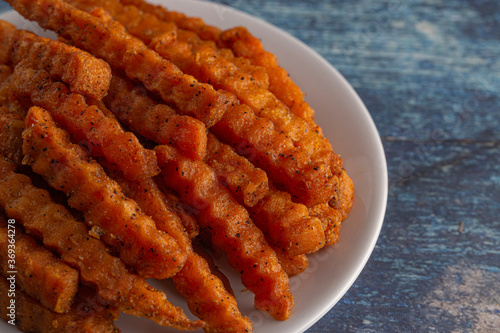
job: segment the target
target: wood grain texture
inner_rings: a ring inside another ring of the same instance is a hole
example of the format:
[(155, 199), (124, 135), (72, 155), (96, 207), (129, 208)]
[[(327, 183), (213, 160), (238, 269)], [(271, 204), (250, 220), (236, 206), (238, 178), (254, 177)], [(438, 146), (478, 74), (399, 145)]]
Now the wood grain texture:
[(353, 286), (335, 307), (310, 329), (307, 333), (335, 332), (496, 332), (500, 326), (500, 172), (500, 50), (500, 2), (492, 0), (383, 0), (328, 1), (284, 0), (215, 0), (263, 19), (294, 35), (318, 52), (342, 73), (359, 94), (373, 117), (382, 138), (388, 161), (390, 183), (387, 213), (378, 243), (367, 265)]

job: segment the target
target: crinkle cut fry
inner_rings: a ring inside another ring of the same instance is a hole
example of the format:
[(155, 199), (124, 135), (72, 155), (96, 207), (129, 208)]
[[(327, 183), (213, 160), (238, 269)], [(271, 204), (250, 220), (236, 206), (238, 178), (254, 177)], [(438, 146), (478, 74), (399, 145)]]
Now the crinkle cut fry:
[(283, 320), (288, 318), (293, 304), (293, 297), (289, 288), (288, 277), (279, 264), (276, 254), (268, 244), (260, 230), (254, 225), (245, 209), (237, 203), (225, 187), (220, 184), (215, 173), (203, 161), (187, 159), (174, 148), (167, 146), (157, 146), (155, 149), (157, 153), (159, 164), (162, 169), (161, 175), (166, 185), (177, 192), (185, 204), (189, 205), (194, 209), (201, 227), (210, 234), (213, 245), (224, 252), (229, 263), (236, 271), (240, 272), (242, 283), (256, 295), (254, 303), (257, 308), (267, 311), (276, 319)]
[(294, 276), (302, 273), (309, 265), (309, 261), (306, 255), (304, 254), (296, 256), (289, 256), (285, 254), (278, 249), (275, 249), (280, 263), (284, 270), (288, 276)]
[[(24, 121), (22, 116), (12, 112), (6, 107), (0, 107), (0, 153), (17, 163), (21, 163), (23, 156), (22, 150), (20, 148), (22, 145), (22, 132), (25, 127)], [(13, 149), (10, 147), (19, 147), (19, 149)]]
[(142, 85), (134, 84), (129, 80), (114, 72), (111, 82), (108, 95), (103, 100), (111, 112), (122, 122), (130, 128), (145, 137), (160, 144), (167, 144), (178, 148), (184, 152), (188, 157), (196, 159), (202, 159), (206, 152), (207, 138), (207, 131), (204, 125), (198, 120), (189, 116), (179, 115), (175, 110), (164, 104), (159, 104), (148, 95)]
[(63, 37), (71, 40), (76, 46), (86, 50), (105, 60), (114, 68), (124, 70), (128, 77), (143, 82), (147, 89), (156, 93), (167, 103), (175, 106), (181, 113), (190, 115), (200, 120), (208, 127), (214, 125), (222, 116), (228, 107), (229, 101), (225, 95), (214, 90), (212, 86), (198, 82), (194, 77), (186, 75), (170, 62), (164, 59), (137, 39), (126, 33), (125, 29), (115, 21), (104, 20), (80, 10), (59, 0), (8, 0), (9, 4), (22, 15), (28, 19), (36, 21), (44, 28), (56, 31)]
[[(57, 333), (92, 333), (96, 332), (109, 333), (117, 333), (121, 331), (114, 325), (113, 318), (105, 311), (96, 314), (94, 310), (88, 313), (81, 309), (90, 309), (89, 305), (83, 301), (79, 302), (66, 314), (61, 314), (52, 312), (41, 304), (20, 290), (16, 290), (15, 305), (15, 315), (11, 316), (9, 311), (1, 311), (0, 316), (2, 319), (10, 323), (10, 320), (20, 330), (26, 332)], [(0, 306), (4, 309), (8, 309), (12, 298), (9, 295), (10, 285), (6, 279), (2, 277), (0, 280)]]
[(60, 255), (62, 260), (80, 271), (80, 280), (85, 284), (96, 288), (99, 297), (115, 306), (126, 313), (151, 319), (161, 325), (175, 327), (181, 329), (196, 329), (203, 326), (203, 322), (189, 320), (180, 308), (173, 306), (167, 299), (164, 293), (148, 285), (145, 279), (135, 274), (130, 273), (120, 259), (111, 255), (101, 240), (89, 236), (87, 228), (85, 224), (74, 219), (65, 207), (55, 203), (46, 190), (39, 189), (32, 185), (30, 178), (22, 174), (15, 173), (15, 164), (6, 159), (0, 158), (0, 204), (6, 211), (8, 215), (15, 219), (31, 234), (43, 241), (44, 245)]
[(76, 93), (71, 93), (64, 83), (53, 81), (45, 70), (34, 70), (29, 63), (22, 61), (15, 68), (11, 80), (12, 89), (16, 95), (23, 98), (27, 97), (32, 103), (49, 111), (56, 122), (68, 131), (75, 142), (87, 144), (92, 156), (104, 156), (109, 162), (117, 165), (129, 179), (140, 179), (157, 175), (159, 171), (154, 152), (143, 147), (133, 133), (124, 131), (121, 126), (115, 119), (105, 116), (101, 110), (94, 106), (87, 105), (84, 96)]
[[(69, 311), (73, 302), (78, 289), (79, 277), (78, 271), (70, 267), (54, 256), (50, 251), (39, 244), (30, 236), (25, 234), (22, 229), (12, 224), (8, 224), (6, 218), (0, 217), (0, 266), (2, 274), (8, 276), (10, 271), (17, 271), (15, 280), (20, 289), (38, 301), (43, 305), (52, 311), (59, 313), (65, 313)], [(11, 250), (15, 257), (15, 264), (11, 267), (9, 264)]]
[(157, 230), (153, 220), (143, 213), (134, 201), (126, 197), (122, 192), (118, 184), (108, 177), (101, 166), (93, 160), (88, 160), (82, 147), (71, 143), (66, 133), (57, 127), (48, 112), (38, 107), (32, 107), (26, 118), (26, 129), (23, 133), (23, 151), (28, 157), (24, 159), (32, 168), (34, 172), (43, 176), (50, 186), (65, 193), (68, 197), (68, 205), (82, 212), (87, 222), (92, 228), (92, 232), (98, 236), (102, 235), (102, 239), (119, 253), (122, 260), (129, 265), (135, 268), (139, 274), (147, 278), (169, 278), (179, 271), (186, 260), (186, 254), (182, 252), (176, 240), (164, 232)]
[(249, 319), (241, 315), (233, 295), (228, 292), (219, 278), (211, 273), (210, 267), (203, 258), (194, 252), (190, 241), (182, 228), (181, 220), (170, 209), (164, 195), (152, 179), (135, 182), (127, 181), (117, 170), (109, 170), (110, 174), (120, 185), (127, 196), (136, 201), (146, 214), (152, 217), (159, 229), (169, 233), (177, 239), (183, 250), (187, 252), (187, 261), (179, 272), (173, 276), (173, 281), (180, 294), (184, 296), (191, 311), (206, 323), (205, 332), (251, 332), (253, 328)]
[[(278, 131), (284, 132), (317, 163), (325, 163), (331, 167), (333, 174), (338, 174), (341, 163), (340, 157), (334, 154), (328, 141), (317, 133), (302, 119), (290, 113), (287, 107), (271, 93), (254, 82), (252, 78), (223, 57), (213, 44), (196, 41), (198, 37), (194, 33), (178, 31), (177, 38), (173, 38), (175, 31), (167, 23), (157, 20), (155, 16), (148, 17), (133, 7), (122, 7), (117, 0), (111, 0), (104, 2), (94, 1), (110, 11), (114, 18), (125, 26), (130, 33), (142, 40), (161, 55), (172, 62), (185, 72), (194, 76), (200, 81), (208, 82), (218, 89), (223, 89), (232, 93), (243, 102), (250, 106), (258, 116), (271, 120)], [(88, 9), (88, 1), (84, 1), (83, 9)], [(73, 0), (78, 5), (83, 1)], [(145, 21), (149, 29), (143, 27)]]
[[(184, 14), (167, 10), (161, 6), (155, 6), (141, 0), (121, 0), (120, 3), (127, 7), (127, 11), (133, 11), (129, 8), (135, 7), (141, 11), (146, 20), (153, 21), (160, 20), (177, 26), (177, 31), (182, 33), (194, 31), (200, 37), (198, 42), (205, 43), (217, 42), (221, 30), (216, 27), (207, 25), (201, 18), (188, 17)], [(228, 49), (220, 49), (219, 51), (221, 56), (230, 61), (240, 69), (252, 77), (254, 83), (262, 87), (267, 89), (269, 85), (269, 80), (267, 72), (264, 67), (252, 65), (248, 59), (241, 57), (235, 57), (232, 51)], [(154, 20), (151, 16), (155, 16)], [(81, 0), (76, 1), (83, 2)]]
[[(38, 36), (28, 31), (14, 29), (8, 22), (0, 21), (0, 57), (9, 59), (11, 64), (14, 66), (22, 60), (27, 60), (33, 64), (37, 64), (37, 69), (43, 69), (49, 72), (51, 76), (64, 82), (69, 86), (71, 91), (80, 93), (86, 96), (101, 99), (106, 95), (111, 75), (111, 68), (104, 60), (95, 58), (93, 55), (74, 47), (46, 38)], [(4, 58), (0, 62), (6, 62)]]

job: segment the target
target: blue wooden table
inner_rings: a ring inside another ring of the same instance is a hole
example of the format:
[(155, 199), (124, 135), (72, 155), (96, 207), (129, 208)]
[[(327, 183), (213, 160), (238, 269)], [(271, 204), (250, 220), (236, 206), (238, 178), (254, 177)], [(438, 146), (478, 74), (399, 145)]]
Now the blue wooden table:
[(373, 0), (339, 1), (271, 0), (235, 1), (217, 0), (267, 21), (296, 36), (318, 52), (338, 69), (358, 92), (371, 114), (379, 130), (387, 156), (390, 182), (387, 213), (378, 243), (366, 267), (352, 287), (338, 304), (307, 332), (500, 332), (500, 21), (500, 2), (493, 0), (408, 0), (377, 1)]

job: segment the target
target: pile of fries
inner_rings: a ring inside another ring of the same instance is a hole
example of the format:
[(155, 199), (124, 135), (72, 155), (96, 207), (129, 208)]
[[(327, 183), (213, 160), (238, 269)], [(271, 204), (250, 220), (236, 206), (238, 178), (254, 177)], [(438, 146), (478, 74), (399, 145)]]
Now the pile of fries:
[[(303, 272), (308, 264), (307, 255), (337, 242), (342, 221), (346, 219), (353, 204), (354, 187), (340, 160), (314, 120), (314, 113), (301, 92), (262, 44), (243, 27), (223, 31), (194, 18), (137, 0), (7, 0), (21, 15), (58, 34), (58, 40), (43, 38), (2, 21), (0, 27), (0, 264), (3, 276), (9, 278), (9, 244), (15, 243), (16, 271), (16, 326), (24, 331), (77, 332), (117, 332), (114, 322), (121, 312), (153, 320), (160, 325), (189, 330), (202, 328), (207, 332), (252, 332), (252, 323), (241, 312), (226, 278), (215, 266), (209, 253), (224, 255), (229, 265), (240, 274), (243, 285), (255, 295), (254, 305), (278, 320), (287, 320), (294, 304), (288, 277)], [(182, 310), (168, 302), (166, 294), (148, 284), (148, 279), (171, 279), (198, 320), (190, 320)], [(1, 279), (0, 302), (4, 310), (9, 304), (9, 279)]]

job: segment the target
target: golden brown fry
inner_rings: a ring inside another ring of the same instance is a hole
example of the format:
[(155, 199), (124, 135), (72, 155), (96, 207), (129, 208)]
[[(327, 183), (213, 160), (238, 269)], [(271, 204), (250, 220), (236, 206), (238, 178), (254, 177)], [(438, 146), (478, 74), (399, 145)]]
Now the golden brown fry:
[(15, 303), (12, 311), (8, 307), (12, 307), (10, 293), (11, 288), (15, 290), (5, 278), (0, 278), (0, 306), (8, 311), (1, 311), (0, 317), (11, 324), (16, 326), (21, 330), (25, 332), (42, 333), (93, 333), (97, 332), (108, 333), (118, 333), (119, 329), (114, 325), (112, 314), (106, 309), (98, 312), (94, 311), (91, 305), (79, 300), (67, 314), (60, 314), (52, 312), (37, 301), (33, 299), (23, 292), (18, 290), (15, 291)]
[(69, 132), (75, 142), (88, 145), (87, 149), (89, 149), (92, 156), (104, 156), (109, 162), (118, 166), (129, 179), (137, 179), (146, 178), (157, 175), (159, 171), (154, 152), (143, 147), (133, 133), (124, 131), (116, 120), (105, 116), (101, 110), (94, 106), (88, 106), (83, 95), (71, 93), (63, 83), (53, 81), (44, 70), (35, 70), (30, 68), (30, 64), (23, 61), (16, 66), (10, 81), (15, 94), (19, 97), (28, 97), (33, 104), (49, 110), (55, 121)]
[(80, 278), (83, 283), (96, 287), (99, 295), (102, 299), (113, 304), (126, 313), (151, 319), (161, 325), (176, 327), (182, 329), (196, 329), (203, 326), (203, 322), (189, 320), (180, 308), (173, 306), (167, 299), (164, 293), (151, 287), (142, 277), (130, 273), (120, 259), (113, 257), (101, 241), (90, 236), (84, 223), (76, 221), (64, 207), (54, 202), (46, 190), (39, 189), (33, 186), (29, 177), (14, 172), (16, 166), (8, 160), (1, 158), (0, 165), (0, 206), (30, 233), (37, 236), (49, 248), (59, 254), (62, 260), (80, 271)]
[(163, 194), (152, 179), (135, 182), (127, 181), (119, 172), (110, 170), (111, 175), (120, 185), (126, 195), (137, 202), (144, 212), (153, 218), (158, 229), (167, 232), (175, 238), (187, 254), (187, 260), (182, 268), (173, 278), (176, 289), (185, 297), (189, 308), (195, 315), (206, 322), (205, 332), (252, 332), (252, 325), (248, 318), (242, 316), (232, 295), (226, 291), (223, 284), (219, 278), (211, 273), (209, 266), (205, 260), (193, 251), (191, 243), (183, 229), (180, 219), (170, 209)]
[(324, 228), (320, 220), (310, 215), (306, 206), (292, 202), (289, 193), (280, 191), (272, 188), (267, 196), (256, 205), (248, 210), (252, 219), (265, 235), (267, 240), (274, 246), (280, 249), (280, 251), (291, 257), (314, 252), (322, 248), (325, 244)]
[(346, 219), (352, 208), (354, 201), (354, 197), (355, 191), (353, 182), (345, 170), (342, 170), (339, 179), (339, 183), (338, 190), (335, 195), (329, 203), (331, 207), (332, 207), (340, 212), (342, 216), (342, 220)]
[(293, 276), (297, 275), (301, 273), (308, 267), (309, 263), (307, 256), (304, 254), (296, 256), (289, 256), (283, 253), (278, 249), (275, 250), (279, 259), (280, 264), (288, 275), (289, 276)]
[(13, 223), (8, 223), (4, 217), (0, 217), (0, 269), (2, 274), (6, 276), (14, 275), (16, 283), (22, 291), (26, 293), (52, 311), (59, 313), (65, 313), (69, 311), (78, 290), (79, 276), (78, 271), (70, 267), (57, 258), (48, 250), (39, 244), (30, 236), (25, 234), (20, 227), (15, 225), (15, 219)]
[(23, 118), (19, 114), (13, 113), (5, 107), (0, 107), (0, 154), (5, 156), (17, 163), (20, 164), (23, 158), (23, 154), (21, 149), (11, 149), (11, 147), (22, 147), (22, 132), (25, 127)]
[(48, 112), (38, 107), (31, 107), (26, 120), (26, 129), (23, 135), (24, 140), (23, 151), (28, 157), (25, 161), (31, 165), (33, 171), (43, 176), (52, 187), (65, 193), (68, 197), (68, 205), (82, 212), (87, 222), (92, 228), (93, 233), (101, 237), (110, 246), (119, 252), (122, 260), (136, 269), (139, 274), (145, 277), (164, 278), (170, 277), (179, 271), (186, 260), (186, 254), (182, 252), (177, 243), (172, 237), (156, 228), (154, 221), (143, 213), (134, 201), (126, 197), (122, 192), (118, 184), (108, 177), (100, 165), (94, 161), (88, 160), (85, 153), (81, 147), (70, 142), (66, 133), (55, 125)]
[(194, 77), (186, 75), (170, 62), (162, 58), (140, 41), (127, 34), (124, 28), (116, 22), (102, 19), (79, 10), (74, 7), (59, 0), (9, 0), (8, 2), (22, 15), (31, 20), (37, 21), (42, 27), (56, 31), (63, 37), (71, 40), (76, 46), (84, 49), (105, 60), (114, 68), (124, 70), (128, 77), (143, 82), (147, 89), (155, 92), (166, 102), (173, 105), (184, 114), (191, 115), (200, 120), (208, 127), (216, 123), (228, 108), (229, 100), (225, 95), (214, 90), (212, 86), (198, 82)]
[(28, 31), (15, 29), (13, 26), (6, 22), (0, 20), (0, 63), (7, 63), (8, 60), (13, 66), (24, 60), (36, 65), (36, 69), (41, 69), (45, 70), (53, 77), (61, 80), (67, 84), (72, 92), (80, 93), (86, 96), (93, 97), (99, 100), (106, 95), (111, 75), (111, 68), (105, 61), (96, 58), (92, 55), (77, 48), (46, 38), (40, 37)]
[(226, 188), (218, 182), (215, 172), (201, 161), (187, 159), (174, 148), (167, 146), (157, 146), (155, 149), (157, 153), (159, 164), (162, 169), (161, 174), (166, 185), (176, 191), (184, 202), (193, 207), (197, 215), (200, 226), (210, 234), (212, 243), (224, 252), (230, 265), (241, 274), (241, 278), (244, 285), (255, 294), (255, 307), (267, 311), (276, 319), (283, 320), (288, 318), (293, 305), (293, 297), (289, 288), (287, 275), (282, 269), (274, 252), (266, 242), (262, 233), (251, 221), (247, 211), (235, 201)]
[(266, 173), (262, 170), (254, 166), (246, 159), (235, 152), (233, 148), (220, 142), (213, 134), (208, 134), (207, 153), (204, 161), (215, 170), (219, 179), (229, 188), (231, 192), (239, 202), (249, 207), (253, 207), (268, 193), (269, 189), (268, 179)]
[(104, 101), (111, 112), (113, 112), (117, 118), (136, 132), (147, 138), (160, 144), (167, 144), (178, 148), (184, 152), (189, 158), (202, 159), (206, 152), (207, 136), (207, 132), (205, 126), (198, 120), (188, 116), (180, 115), (174, 110), (168, 106), (163, 104), (159, 104), (148, 95), (141, 84), (135, 84), (115, 73), (112, 78), (108, 96), (104, 98)]
[(334, 244), (338, 241), (340, 229), (342, 221), (342, 214), (337, 210), (331, 207), (330, 207), (328, 203), (323, 203), (309, 208), (309, 215), (317, 218), (322, 222), (324, 231), (325, 239), (325, 246), (330, 246)]

